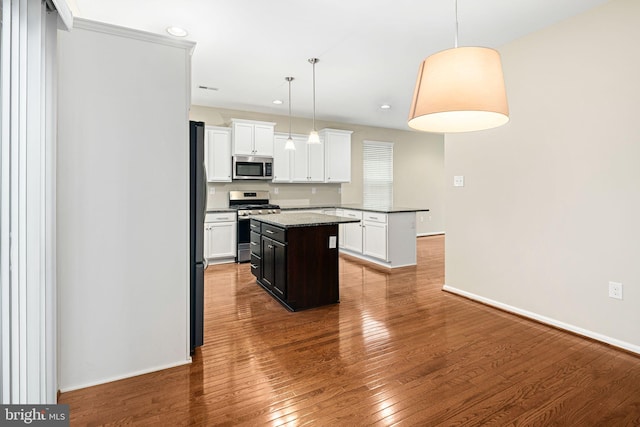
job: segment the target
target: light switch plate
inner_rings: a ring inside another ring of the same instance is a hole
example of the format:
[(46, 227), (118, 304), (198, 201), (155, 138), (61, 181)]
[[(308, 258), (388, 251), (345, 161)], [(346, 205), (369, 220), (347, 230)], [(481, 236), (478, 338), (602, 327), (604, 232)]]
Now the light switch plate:
[(464, 185), (464, 176), (454, 176), (454, 187), (463, 187)]
[(330, 236), (329, 239), (329, 248), (332, 249), (336, 248), (337, 240), (337, 236)]

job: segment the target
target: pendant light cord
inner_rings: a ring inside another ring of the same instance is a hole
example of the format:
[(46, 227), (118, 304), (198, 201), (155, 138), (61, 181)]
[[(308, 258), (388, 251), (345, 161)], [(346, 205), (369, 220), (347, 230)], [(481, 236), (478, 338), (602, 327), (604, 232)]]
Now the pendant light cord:
[(458, 2), (459, 1), (455, 0), (455, 38), (454, 47), (457, 48), (458, 48), (458, 7)]
[(289, 88), (288, 106), (289, 112), (289, 139), (291, 139), (291, 129), (292, 125), (291, 112), (291, 82), (293, 79), (293, 77), (288, 77), (287, 80), (288, 80)]
[(312, 61), (313, 71), (313, 131), (315, 131), (316, 130), (315, 125), (316, 103), (316, 98), (315, 77), (315, 65), (317, 61), (318, 60), (314, 57)]

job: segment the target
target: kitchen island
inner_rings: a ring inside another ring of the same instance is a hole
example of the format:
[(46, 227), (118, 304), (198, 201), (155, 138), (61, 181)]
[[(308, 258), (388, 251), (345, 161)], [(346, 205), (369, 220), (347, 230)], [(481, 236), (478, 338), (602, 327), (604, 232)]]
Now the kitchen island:
[(251, 268), (258, 284), (289, 310), (296, 311), (339, 302), (338, 244), (339, 224), (360, 222), (356, 219), (313, 213), (293, 213), (291, 214), (270, 214), (251, 217)]
[(340, 231), (339, 248), (342, 253), (354, 257), (389, 268), (396, 268), (416, 265), (417, 260), (416, 233), (416, 212), (428, 212), (430, 209), (394, 206), (374, 206), (359, 204), (342, 204), (333, 206), (311, 207), (282, 207), (283, 213), (295, 213), (302, 209), (307, 211), (320, 210), (333, 213), (338, 216), (360, 220), (360, 223), (339, 225)]

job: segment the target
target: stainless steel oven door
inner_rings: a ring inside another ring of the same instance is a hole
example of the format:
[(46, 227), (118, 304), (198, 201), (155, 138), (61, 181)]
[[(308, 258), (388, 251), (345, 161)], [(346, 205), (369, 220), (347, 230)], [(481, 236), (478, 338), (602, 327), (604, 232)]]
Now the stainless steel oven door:
[(251, 257), (250, 252), (250, 218), (243, 218), (239, 216), (238, 218), (237, 231), (237, 262), (249, 262)]

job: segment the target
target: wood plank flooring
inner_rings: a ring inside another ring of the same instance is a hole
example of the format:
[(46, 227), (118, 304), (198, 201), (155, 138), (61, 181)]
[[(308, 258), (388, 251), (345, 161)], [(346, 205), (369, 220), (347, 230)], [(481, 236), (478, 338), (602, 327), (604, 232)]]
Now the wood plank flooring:
[(444, 236), (418, 238), (418, 266), (388, 271), (348, 257), (340, 257), (340, 304), (294, 313), (288, 312), (256, 284), (248, 265), (225, 264), (208, 268), (205, 280), (205, 344), (189, 365), (62, 394), (59, 402), (70, 404), (71, 425), (212, 425), (369, 426), (407, 425), (434, 426), (522, 425), (533, 426), (640, 426), (640, 357), (536, 323), (441, 291), (444, 279)]

